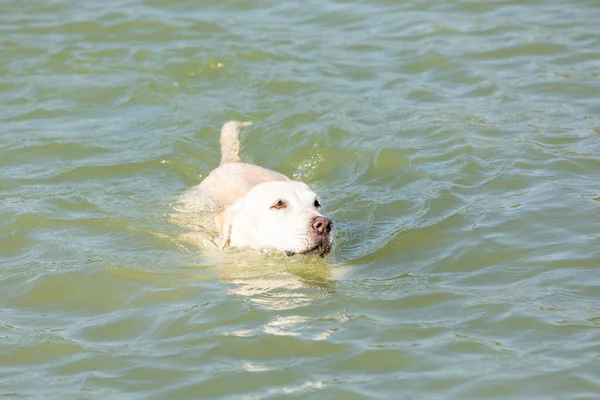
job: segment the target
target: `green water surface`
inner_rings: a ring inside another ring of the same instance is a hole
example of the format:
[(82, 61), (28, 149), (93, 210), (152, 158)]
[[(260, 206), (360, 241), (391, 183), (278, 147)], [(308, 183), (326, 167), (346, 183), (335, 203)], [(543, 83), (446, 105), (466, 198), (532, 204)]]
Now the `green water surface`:
[[(274, 398), (371, 399), (600, 399), (600, 1), (450, 1), (106, 0), (1, 0), (0, 5), (0, 397), (14, 399), (255, 399)], [(243, 158), (313, 185), (335, 225), (335, 251), (324, 260), (208, 250), (188, 238), (195, 232), (173, 221), (173, 209), (182, 195), (219, 163), (218, 130), (227, 119), (255, 121), (243, 142)]]

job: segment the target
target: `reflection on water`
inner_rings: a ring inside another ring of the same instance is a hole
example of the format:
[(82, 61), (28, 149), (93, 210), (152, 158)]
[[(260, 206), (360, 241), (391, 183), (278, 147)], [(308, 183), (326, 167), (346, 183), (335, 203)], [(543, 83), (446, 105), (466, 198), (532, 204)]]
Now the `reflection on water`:
[(246, 296), (249, 300), (267, 309), (275, 310), (290, 309), (307, 305), (314, 299), (328, 296), (335, 287), (335, 282), (329, 279), (331, 275), (331, 267), (322, 259), (318, 257), (299, 255), (288, 257), (284, 255), (274, 254), (267, 255), (256, 251), (240, 251), (229, 255), (219, 268), (220, 278), (237, 286), (227, 293)]
[[(219, 279), (232, 286), (227, 292), (228, 295), (239, 296), (261, 310), (279, 313), (285, 312), (285, 315), (278, 315), (264, 324), (260, 331), (265, 334), (283, 336), (300, 336), (314, 340), (324, 340), (337, 330), (346, 319), (342, 316), (315, 317), (293, 314), (293, 310), (310, 308), (317, 301), (324, 301), (335, 292), (335, 282), (331, 278), (331, 267), (322, 259), (318, 257), (311, 261), (308, 256), (296, 256), (294, 260), (282, 258), (278, 256), (244, 252), (240, 252), (228, 258), (219, 269)], [(258, 332), (243, 331), (229, 333), (234, 335), (251, 336)]]

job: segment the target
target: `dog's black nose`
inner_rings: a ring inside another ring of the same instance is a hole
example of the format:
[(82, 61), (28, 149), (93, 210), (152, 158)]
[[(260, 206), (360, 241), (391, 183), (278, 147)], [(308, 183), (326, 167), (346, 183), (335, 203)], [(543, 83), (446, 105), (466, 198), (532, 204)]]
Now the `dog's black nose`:
[(332, 227), (333, 225), (332, 221), (325, 217), (321, 216), (317, 216), (313, 221), (312, 225), (312, 229), (316, 231), (321, 235), (327, 233), (331, 232)]

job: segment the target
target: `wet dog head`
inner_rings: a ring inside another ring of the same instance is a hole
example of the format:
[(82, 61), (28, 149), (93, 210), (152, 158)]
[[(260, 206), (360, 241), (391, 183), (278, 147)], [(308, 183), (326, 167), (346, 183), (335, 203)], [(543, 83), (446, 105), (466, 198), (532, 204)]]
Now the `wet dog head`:
[(216, 224), (223, 237), (221, 249), (228, 244), (234, 247), (248, 246), (256, 249), (269, 248), (280, 250), (290, 255), (298, 253), (315, 253), (323, 256), (331, 250), (332, 238), (332, 221), (322, 214), (322, 206), (316, 194), (305, 183), (294, 181), (277, 181), (261, 183), (255, 186), (243, 197), (238, 199), (215, 217)]

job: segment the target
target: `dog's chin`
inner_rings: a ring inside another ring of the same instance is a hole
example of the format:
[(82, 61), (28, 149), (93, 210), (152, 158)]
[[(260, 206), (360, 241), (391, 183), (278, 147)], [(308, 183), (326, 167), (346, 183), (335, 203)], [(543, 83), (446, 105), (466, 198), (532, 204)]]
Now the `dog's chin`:
[(330, 236), (322, 238), (316, 242), (313, 246), (303, 249), (296, 251), (285, 251), (287, 256), (292, 256), (296, 254), (316, 254), (321, 257), (325, 257), (331, 250), (332, 241)]

